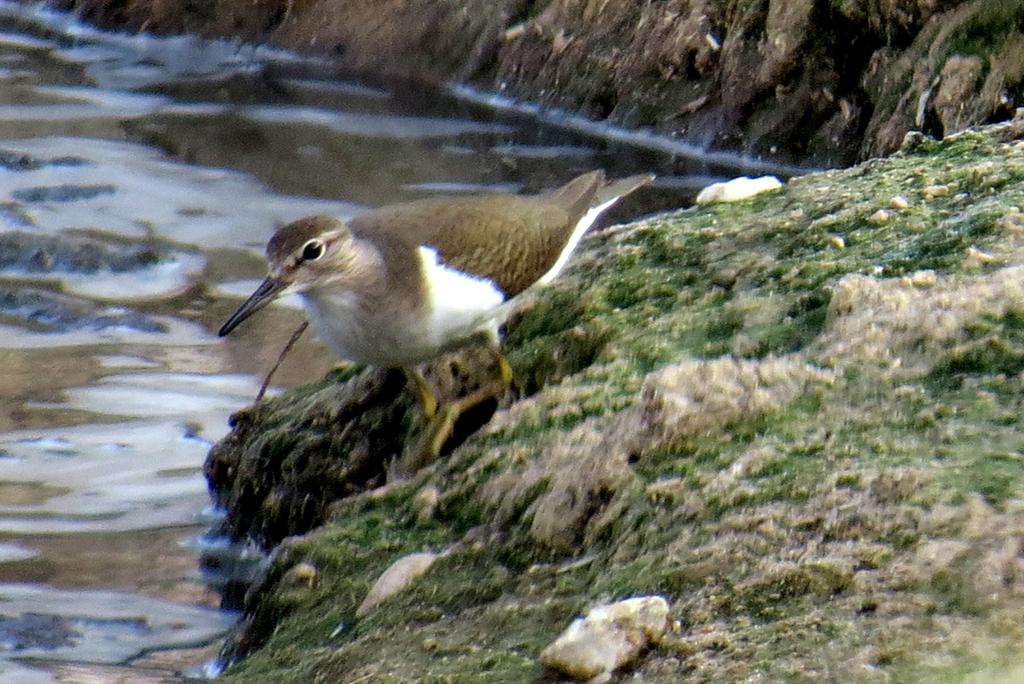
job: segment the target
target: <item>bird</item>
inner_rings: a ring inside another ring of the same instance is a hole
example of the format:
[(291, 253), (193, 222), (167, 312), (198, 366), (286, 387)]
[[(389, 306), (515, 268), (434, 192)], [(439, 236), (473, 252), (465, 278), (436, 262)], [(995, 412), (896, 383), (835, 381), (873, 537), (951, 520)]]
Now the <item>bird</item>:
[[(653, 180), (654, 175), (644, 174), (607, 182), (603, 170), (584, 173), (555, 190), (531, 196), (501, 193), (426, 198), (375, 208), (346, 222), (329, 215), (313, 215), (298, 219), (277, 230), (266, 246), (268, 274), (218, 331), (223, 338), (254, 313), (285, 293), (299, 294), (310, 324), (320, 339), (341, 359), (359, 364), (404, 370), (418, 398), (425, 422), (421, 443), (402, 459), (402, 470), (412, 473), (437, 458), (459, 415), (489, 397), (501, 398), (512, 384), (512, 370), (500, 349), (499, 329), (524, 291), (552, 280), (561, 272), (582, 237), (602, 213), (621, 198)], [(476, 343), (484, 344), (494, 357), (499, 378), (444, 407), (418, 366), (443, 354)]]

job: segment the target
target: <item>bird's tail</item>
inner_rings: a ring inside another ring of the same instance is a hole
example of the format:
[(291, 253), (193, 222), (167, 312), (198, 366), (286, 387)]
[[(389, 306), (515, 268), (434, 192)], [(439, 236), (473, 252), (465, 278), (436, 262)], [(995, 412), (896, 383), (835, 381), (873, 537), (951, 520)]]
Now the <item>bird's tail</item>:
[(591, 202), (591, 207), (601, 205), (611, 200), (619, 198), (629, 194), (638, 188), (654, 180), (655, 174), (640, 174), (612, 181), (598, 188)]

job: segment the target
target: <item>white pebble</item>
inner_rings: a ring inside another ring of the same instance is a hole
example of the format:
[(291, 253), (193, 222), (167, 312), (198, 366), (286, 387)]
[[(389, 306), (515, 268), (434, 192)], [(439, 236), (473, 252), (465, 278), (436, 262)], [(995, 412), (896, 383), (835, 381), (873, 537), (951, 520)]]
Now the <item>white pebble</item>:
[(593, 608), (582, 618), (576, 618), (559, 637), (542, 651), (539, 658), (543, 665), (579, 680), (588, 680), (608, 674), (633, 661), (645, 647), (653, 643), (657, 643), (672, 626), (667, 601), (658, 595), (634, 598)]
[(892, 215), (890, 211), (883, 209), (879, 209), (870, 216), (868, 217), (868, 221), (873, 224), (878, 225), (883, 224), (889, 221)]
[(897, 210), (905, 209), (909, 207), (909, 201), (904, 196), (900, 195), (896, 195), (891, 198), (889, 204), (890, 208)]
[(371, 588), (364, 600), (356, 610), (356, 617), (363, 617), (383, 601), (405, 589), (411, 582), (425, 573), (439, 556), (439, 554), (428, 552), (409, 554), (397, 560), (383, 572)]
[(761, 193), (776, 190), (782, 187), (782, 183), (775, 176), (764, 176), (756, 178), (742, 176), (729, 181), (711, 184), (700, 191), (696, 198), (696, 203), (700, 205), (722, 202), (732, 202), (746, 199)]

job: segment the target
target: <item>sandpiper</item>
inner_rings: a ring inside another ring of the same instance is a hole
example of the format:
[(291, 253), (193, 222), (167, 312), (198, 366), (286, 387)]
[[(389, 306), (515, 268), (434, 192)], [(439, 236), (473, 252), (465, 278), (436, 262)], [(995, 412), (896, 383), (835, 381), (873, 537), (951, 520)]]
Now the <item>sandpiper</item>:
[[(623, 196), (654, 179), (652, 175), (639, 175), (607, 183), (601, 170), (583, 174), (553, 192), (532, 196), (501, 194), (431, 198), (387, 206), (364, 213), (346, 223), (329, 216), (310, 216), (286, 225), (275, 233), (266, 249), (270, 273), (220, 329), (219, 336), (227, 335), (241, 322), (280, 295), (291, 292), (300, 294), (312, 327), (329, 348), (344, 360), (382, 367), (404, 369), (418, 395), (427, 425), (420, 446), (402, 466), (411, 471), (436, 458), (460, 414), (488, 397), (502, 396), (512, 381), (512, 371), (500, 351), (498, 328), (512, 308), (514, 299), (532, 285), (552, 281), (564, 267), (573, 249), (598, 216)], [(437, 395), (416, 366), (476, 340), (485, 340), (500, 369), (499, 381), (439, 409)]]

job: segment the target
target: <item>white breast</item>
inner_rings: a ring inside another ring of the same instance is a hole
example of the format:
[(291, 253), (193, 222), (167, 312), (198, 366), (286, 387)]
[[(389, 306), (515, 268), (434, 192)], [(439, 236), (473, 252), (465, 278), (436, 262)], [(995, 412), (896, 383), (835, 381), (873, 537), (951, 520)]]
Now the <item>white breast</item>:
[(482, 330), (497, 339), (496, 309), (504, 302), (504, 296), (490, 281), (470, 276), (445, 266), (438, 261), (436, 250), (421, 246), (419, 250), (426, 286), (426, 307), (404, 316), (377, 301), (364, 300), (351, 291), (332, 289), (312, 289), (301, 294), (310, 322), (320, 339), (340, 358), (358, 363), (386, 367), (410, 366), (432, 359)]
[(310, 290), (301, 295), (311, 325), (319, 338), (341, 359), (370, 365), (391, 366), (383, 357), (386, 352), (387, 345), (382, 336), (369, 334), (367, 324), (369, 323), (356, 296), (348, 291)]

